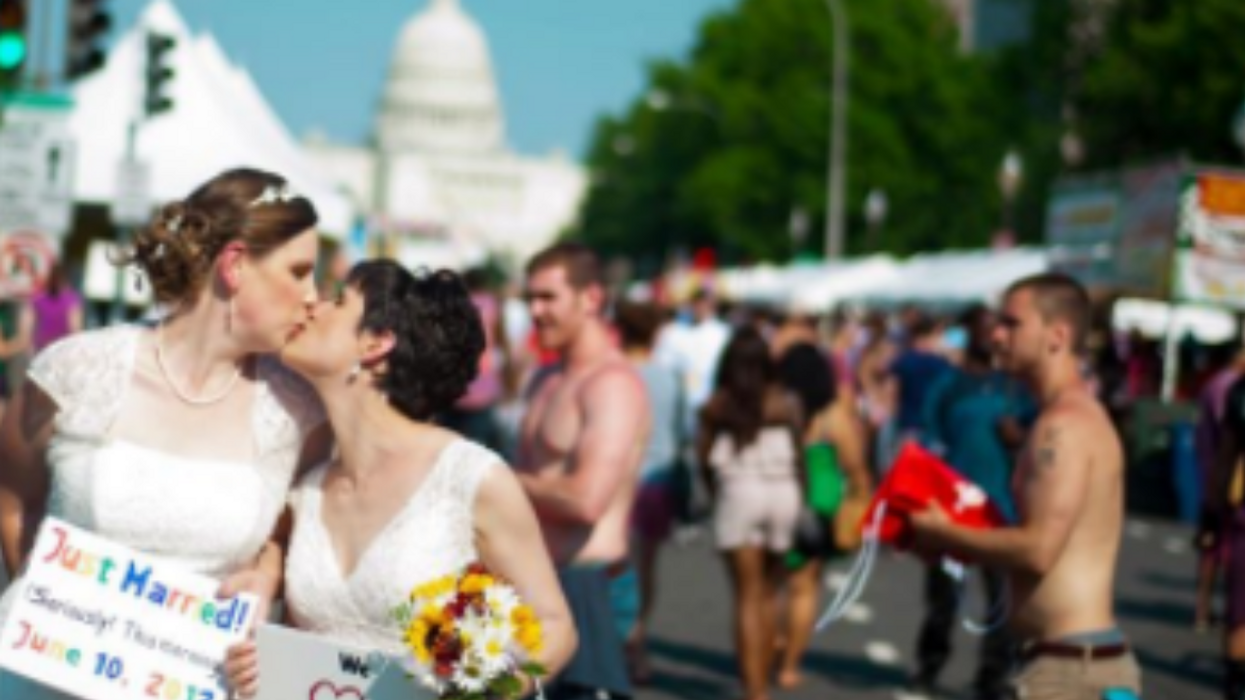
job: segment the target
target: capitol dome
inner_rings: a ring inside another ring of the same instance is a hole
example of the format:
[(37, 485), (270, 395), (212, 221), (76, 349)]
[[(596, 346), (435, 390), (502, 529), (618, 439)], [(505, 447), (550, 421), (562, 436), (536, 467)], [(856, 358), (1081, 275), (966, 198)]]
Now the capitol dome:
[(458, 0), (432, 0), (430, 6), (408, 21), (401, 32), (390, 68), (376, 127), (377, 145), (384, 152), (433, 152), (482, 153), (499, 151), (503, 145), (503, 118), (486, 36), (476, 22), (463, 11)]

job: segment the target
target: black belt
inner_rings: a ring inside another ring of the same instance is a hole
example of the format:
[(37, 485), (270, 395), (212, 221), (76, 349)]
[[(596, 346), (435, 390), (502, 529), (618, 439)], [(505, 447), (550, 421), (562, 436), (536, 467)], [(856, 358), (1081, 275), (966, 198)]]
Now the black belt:
[(1089, 660), (1102, 660), (1116, 658), (1126, 655), (1130, 652), (1129, 644), (1123, 643), (1096, 645), (1082, 645), (1053, 642), (1038, 642), (1027, 646), (1023, 649), (1022, 654), (1025, 661), (1030, 661), (1038, 657), (1071, 658)]

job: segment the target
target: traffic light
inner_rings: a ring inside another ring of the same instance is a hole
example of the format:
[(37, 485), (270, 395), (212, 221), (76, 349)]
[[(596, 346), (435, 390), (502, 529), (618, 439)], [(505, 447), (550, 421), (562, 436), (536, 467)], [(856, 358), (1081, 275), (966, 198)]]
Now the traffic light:
[(74, 80), (97, 70), (103, 66), (105, 59), (105, 53), (101, 44), (106, 33), (111, 29), (113, 19), (105, 7), (107, 0), (70, 0), (68, 11), (69, 30), (66, 40), (66, 55), (65, 72), (67, 80)]
[(144, 110), (147, 116), (152, 117), (172, 109), (174, 103), (169, 91), (175, 72), (170, 65), (171, 53), (177, 42), (172, 36), (156, 32), (149, 32), (147, 36), (146, 51), (146, 70)]
[(0, 90), (10, 90), (20, 87), (22, 70), (28, 54), (28, 43), (26, 35), (26, 15), (25, 0), (0, 0)]

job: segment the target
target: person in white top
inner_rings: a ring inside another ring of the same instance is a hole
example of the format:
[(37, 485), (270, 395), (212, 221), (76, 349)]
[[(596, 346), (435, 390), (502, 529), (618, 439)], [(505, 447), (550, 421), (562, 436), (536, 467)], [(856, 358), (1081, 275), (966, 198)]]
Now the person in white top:
[(710, 289), (705, 288), (696, 291), (690, 301), (690, 318), (687, 324), (676, 323), (665, 327), (659, 337), (655, 353), (658, 362), (675, 368), (681, 375), (686, 398), (686, 424), (696, 426), (699, 411), (713, 392), (718, 363), (731, 336), (731, 327), (717, 315), (717, 300)]
[[(304, 327), (315, 298), (313, 277), (317, 253), (316, 213), (310, 201), (291, 192), (281, 176), (254, 170), (233, 170), (210, 180), (183, 201), (167, 205), (135, 239), (126, 259), (139, 267), (159, 301), (173, 311), (154, 326), (123, 326), (75, 335), (56, 343), (34, 358), (27, 381), (0, 425), (0, 541), (8, 574), (20, 571), (41, 518), (48, 514), (191, 571), (224, 579), (222, 595), (248, 590), (268, 602), (279, 587), (282, 553), (271, 537), (302, 455), (310, 459), (327, 444), (322, 411), (313, 391), (265, 354), (275, 352)], [(4, 672), (0, 677), (0, 697), (32, 700), (65, 696)], [(21, 586), (14, 585), (0, 605), (1, 618)]]
[[(313, 385), (323, 400), (337, 439), (337, 457), (313, 470), (293, 493), (294, 520), (284, 583), (290, 623), (299, 628), (389, 654), (402, 654), (401, 632), (391, 621), (391, 611), (418, 585), (478, 562), (510, 581), (541, 620), (545, 640), (539, 661), (555, 675), (577, 646), (576, 634), (534, 511), (515, 476), (496, 454), (428, 421), (461, 397), (475, 375), (485, 343), (479, 315), (458, 275), (445, 270), (413, 275), (391, 261), (360, 262), (352, 271), (339, 297), (319, 308), (306, 332), (285, 348), (281, 359)], [(225, 670), (238, 695), (250, 698), (261, 686), (255, 642), (246, 642), (232, 648)]]

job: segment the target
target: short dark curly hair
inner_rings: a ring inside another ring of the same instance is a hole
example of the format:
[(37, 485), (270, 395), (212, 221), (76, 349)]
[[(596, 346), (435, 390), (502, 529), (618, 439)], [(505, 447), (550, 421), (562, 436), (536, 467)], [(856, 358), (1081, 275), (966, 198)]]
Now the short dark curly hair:
[(413, 420), (427, 420), (451, 407), (466, 391), (478, 372), (479, 359), (487, 344), (480, 316), (460, 276), (449, 270), (423, 271), (413, 274), (391, 260), (371, 260), (357, 263), (348, 274), (347, 284), (358, 291), (364, 299), (364, 312), (359, 329), (377, 333), (392, 332), (395, 342), (387, 358), (387, 371), (377, 379), (378, 386), (388, 397), (392, 405)]

